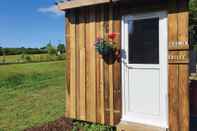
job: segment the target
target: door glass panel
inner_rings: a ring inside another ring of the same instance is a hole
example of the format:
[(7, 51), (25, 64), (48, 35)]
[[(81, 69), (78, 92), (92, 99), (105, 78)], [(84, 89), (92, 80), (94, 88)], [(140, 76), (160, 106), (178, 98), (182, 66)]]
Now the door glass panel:
[(129, 52), (128, 50), (129, 56), (129, 64), (159, 64), (159, 18), (153, 18), (149, 19), (145, 19), (139, 20), (129, 21), (128, 26), (129, 30), (129, 48), (128, 46)]

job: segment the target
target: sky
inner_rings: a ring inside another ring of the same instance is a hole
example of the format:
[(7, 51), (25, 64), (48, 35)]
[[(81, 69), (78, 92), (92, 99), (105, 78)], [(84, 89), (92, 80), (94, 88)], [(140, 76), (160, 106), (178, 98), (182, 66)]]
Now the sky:
[(50, 41), (56, 45), (61, 42), (61, 43), (65, 41), (64, 38), (64, 28), (65, 30), (64, 23), (64, 12), (62, 12), (58, 11), (56, 7), (54, 5), (55, 0), (1, 0), (0, 9), (0, 46), (3, 47), (30, 47), (32, 48), (37, 47), (41, 47), (45, 45)]

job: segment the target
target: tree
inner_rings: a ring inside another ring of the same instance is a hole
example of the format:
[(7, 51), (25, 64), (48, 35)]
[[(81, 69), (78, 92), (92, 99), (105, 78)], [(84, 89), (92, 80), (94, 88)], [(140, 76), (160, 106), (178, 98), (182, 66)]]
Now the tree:
[(23, 60), (24, 62), (25, 57), (25, 53), (22, 53), (20, 57), (22, 61)]
[(197, 0), (190, 0), (189, 3), (190, 19), (190, 26), (196, 25), (197, 23)]
[(190, 0), (189, 3), (189, 7), (190, 11), (195, 12), (197, 12), (197, 0)]
[(190, 0), (189, 3), (190, 19), (189, 17), (190, 21), (189, 19), (190, 23), (189, 29), (190, 35), (190, 41), (193, 46), (196, 47), (197, 43), (197, 0)]
[(39, 49), (43, 50), (47, 50), (47, 46), (44, 46)]
[(26, 55), (25, 58), (26, 61), (29, 62), (31, 61), (31, 57), (28, 55)]
[(0, 47), (0, 56), (4, 56), (2, 58), (2, 62), (5, 63), (6, 61), (6, 56), (5, 58), (6, 53), (5, 55), (5, 49), (2, 47)]
[(55, 47), (51, 45), (53, 44), (50, 43), (48, 45), (47, 43), (47, 48), (49, 56), (50, 55), (56, 55), (57, 53), (57, 51)]
[(0, 56), (3, 55), (2, 49), (3, 50), (1, 46), (0, 49)]
[(6, 48), (0, 47), (0, 55), (3, 55), (2, 62), (5, 63), (6, 61), (6, 54), (5, 49)]
[(65, 52), (65, 45), (63, 44), (59, 44), (57, 47), (57, 51), (61, 53), (60, 54), (66, 53)]

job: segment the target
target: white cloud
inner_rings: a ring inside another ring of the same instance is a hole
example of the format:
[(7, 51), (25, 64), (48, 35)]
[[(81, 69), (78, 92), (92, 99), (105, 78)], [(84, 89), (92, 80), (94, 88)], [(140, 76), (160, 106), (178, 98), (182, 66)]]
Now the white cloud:
[(64, 15), (64, 12), (59, 10), (58, 9), (56, 5), (53, 5), (49, 7), (43, 7), (38, 9), (37, 11), (43, 13), (48, 13), (53, 14), (57, 16), (61, 16)]

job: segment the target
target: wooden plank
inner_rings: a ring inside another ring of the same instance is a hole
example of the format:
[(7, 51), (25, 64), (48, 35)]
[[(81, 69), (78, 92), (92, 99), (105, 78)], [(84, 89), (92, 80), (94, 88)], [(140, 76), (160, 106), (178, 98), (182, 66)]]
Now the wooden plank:
[[(169, 118), (170, 130), (173, 131), (189, 131), (189, 106), (188, 85), (188, 61), (189, 63), (188, 55), (189, 57), (188, 50), (188, 12), (187, 14), (185, 7), (186, 9), (186, 1), (174, 1), (174, 5), (171, 1), (170, 6), (170, 13), (168, 18), (169, 28), (169, 57), (174, 57), (175, 59), (171, 61), (170, 59), (169, 63), (169, 114)], [(179, 46), (177, 47), (174, 46)]]
[(100, 62), (100, 94), (101, 108), (101, 112), (100, 110), (101, 116), (101, 123), (104, 124), (105, 124), (105, 104), (103, 103), (105, 103), (104, 88), (104, 72), (103, 74), (104, 68), (104, 64), (102, 59)]
[(90, 35), (90, 49), (91, 47), (90, 56), (91, 56), (90, 61), (90, 68), (91, 72), (90, 76), (91, 88), (91, 94), (89, 94), (91, 97), (91, 113), (90, 111), (91, 115), (91, 122), (96, 122), (96, 55), (94, 43), (95, 43), (96, 39), (95, 40), (96, 34), (96, 26), (95, 22), (96, 20), (95, 13), (95, 9), (96, 8), (92, 7), (90, 9), (90, 33), (89, 31)]
[(168, 60), (169, 64), (188, 64), (189, 62), (189, 54), (187, 50), (172, 50), (174, 51), (170, 50), (169, 51), (168, 56)]
[(183, 96), (178, 99), (180, 99), (179, 103), (179, 107), (180, 109), (179, 108), (180, 122), (180, 131), (189, 131), (189, 90), (188, 86), (189, 88), (188, 81), (189, 83), (188, 77), (189, 79), (189, 72), (188, 74), (189, 69), (187, 64), (183, 64), (179, 65), (179, 89), (180, 87), (179, 92), (179, 96)]
[[(171, 46), (168, 49), (172, 51), (177, 51), (177, 50), (180, 50), (181, 51), (181, 50), (188, 50), (189, 49), (189, 45), (188, 42), (185, 41), (182, 41), (182, 42), (180, 41), (179, 42), (173, 42), (173, 43), (169, 44)], [(173, 44), (173, 43), (175, 43)], [(174, 45), (174, 44), (176, 44)]]
[(76, 118), (76, 113), (77, 109), (76, 104), (76, 33), (75, 16), (75, 12), (71, 12), (70, 25), (70, 48), (71, 52), (70, 69), (71, 72), (70, 77), (70, 89), (71, 87), (70, 92), (70, 117), (72, 118)]
[(72, 0), (74, 1), (69, 1), (62, 3), (58, 5), (59, 10), (66, 10), (75, 8), (89, 6), (101, 4), (108, 3), (112, 1), (110, 0)]
[[(100, 95), (101, 91), (100, 86), (100, 61), (101, 57), (99, 53), (97, 51), (96, 54), (96, 92), (97, 100), (96, 98), (97, 108), (97, 112), (96, 117), (97, 115), (96, 119), (98, 120), (95, 120), (99, 123), (101, 123), (101, 102)], [(96, 7), (96, 35), (97, 39), (99, 37), (101, 37), (100, 25), (101, 17), (100, 12), (101, 14), (101, 9), (100, 5), (97, 9)]]
[[(189, 80), (189, 67), (188, 63), (182, 64), (179, 65), (179, 97), (180, 95), (179, 102), (179, 111), (180, 127), (180, 131), (189, 131), (189, 88), (188, 84)], [(189, 20), (188, 16), (189, 16), (188, 12), (185, 12), (181, 10), (180, 11), (178, 14), (178, 41), (182, 42), (183, 41), (188, 41), (188, 25), (189, 27), (188, 20)], [(184, 51), (179, 51), (179, 55), (182, 56), (189, 56), (188, 50)], [(183, 4), (185, 3), (180, 3)], [(179, 22), (180, 21), (182, 22)]]
[(179, 98), (177, 94), (178, 90), (178, 65), (174, 64), (170, 64), (169, 67), (168, 75), (169, 83), (169, 90), (168, 88), (169, 94), (169, 127), (171, 131), (179, 131), (179, 116), (178, 112), (179, 108)]
[(71, 56), (70, 51), (71, 53), (70, 46), (70, 24), (69, 17), (70, 19), (70, 14), (71, 13), (67, 12), (66, 23), (65, 22), (66, 27), (65, 25), (66, 31), (65, 29), (66, 39), (65, 37), (66, 41), (66, 90), (65, 88), (66, 94), (65, 92), (66, 97), (66, 101), (65, 106), (66, 104), (65, 111), (65, 116), (68, 117), (69, 117), (70, 113), (69, 114), (70, 110), (70, 62)]
[[(108, 59), (104, 59), (104, 95), (105, 101), (104, 99), (105, 107), (105, 124), (110, 124), (110, 118), (109, 101), (110, 103), (109, 98), (109, 70)], [(107, 39), (107, 35), (109, 32), (109, 10), (108, 6), (104, 6), (104, 39)]]
[[(179, 107), (179, 97), (177, 94), (178, 90), (179, 92), (178, 86), (179, 88), (178, 77), (178, 65), (176, 64), (169, 64), (168, 69), (168, 80), (169, 84), (168, 91), (169, 97), (168, 95), (169, 101), (169, 127), (171, 131), (179, 131), (179, 113), (178, 115)], [(168, 15), (168, 44), (170, 44), (177, 41), (178, 26), (177, 23), (178, 21), (176, 11), (176, 1), (173, 2), (175, 3), (169, 3), (169, 11), (170, 13)], [(178, 53), (176, 52), (171, 52), (172, 55), (178, 55)], [(169, 48), (172, 45), (168, 45)]]
[(79, 31), (79, 17), (80, 17), (79, 13), (79, 9), (76, 9), (75, 12), (75, 26), (76, 30), (75, 33), (76, 31), (75, 36), (75, 44), (76, 58), (75, 57), (76, 65), (76, 82), (75, 80), (76, 84), (76, 109), (77, 107), (76, 115), (76, 119), (79, 119), (80, 117), (80, 103), (79, 105), (80, 99), (80, 51), (79, 47), (80, 49), (79, 45), (80, 47), (79, 42), (79, 38), (80, 34), (78, 33)]
[(86, 121), (90, 121), (90, 111), (91, 113), (90, 106), (90, 98), (91, 100), (90, 96), (91, 92), (90, 87), (91, 89), (90, 80), (90, 72), (91, 74), (90, 69), (90, 38), (89, 34), (90, 30), (90, 22), (89, 24), (90, 20), (89, 18), (90, 16), (90, 12), (88, 7), (86, 10), (86, 17), (85, 15), (86, 20), (85, 29), (86, 27), (85, 31), (86, 29), (85, 39), (86, 43), (85, 41), (85, 52), (86, 68), (85, 66), (86, 70), (86, 104), (87, 102), (86, 107)]
[[(104, 62), (102, 58), (102, 56), (100, 56), (100, 99), (101, 105), (100, 103), (101, 107), (100, 106), (101, 110), (100, 108), (101, 117), (101, 123), (104, 124), (105, 124), (105, 102), (104, 87)], [(101, 10), (100, 17), (101, 17), (100, 20), (101, 18), (100, 23), (100, 32), (101, 38), (104, 38), (104, 6), (101, 6)]]
[[(114, 96), (114, 124), (118, 124), (120, 122), (121, 116), (121, 111), (122, 107), (121, 102), (122, 104), (121, 89), (121, 74), (120, 76), (121, 70), (121, 65), (120, 61), (116, 61), (113, 66), (113, 76)], [(114, 31), (117, 35), (117, 38), (115, 39), (116, 45), (117, 43), (119, 50), (121, 46), (121, 34), (120, 36), (121, 30), (121, 19), (120, 12), (119, 8), (120, 9), (119, 5), (115, 5), (117, 6), (114, 6), (113, 11), (114, 9)]]
[(80, 120), (86, 120), (86, 105), (85, 98), (86, 94), (85, 83), (85, 21), (84, 14), (85, 16), (84, 10), (80, 10), (79, 25), (79, 36), (78, 40), (79, 38), (79, 42), (80, 58), (80, 64), (79, 62), (80, 70), (80, 95), (79, 93), (80, 97), (79, 101), (80, 107)]
[(86, 120), (86, 103), (85, 99), (86, 95), (85, 80), (85, 49), (83, 48), (84, 49), (80, 49), (80, 70), (81, 68), (80, 73), (80, 98), (79, 102), (80, 106), (80, 120)]
[(179, 120), (180, 124), (180, 131), (189, 131), (189, 90), (188, 86), (189, 88), (188, 81), (189, 83), (188, 77), (189, 79), (189, 73), (188, 73), (189, 71), (188, 64), (180, 64), (179, 67), (179, 96), (182, 96), (179, 99), (179, 116), (180, 122)]
[(88, 12), (89, 14), (87, 18), (86, 33), (86, 67), (87, 74), (86, 72), (87, 80), (86, 78), (87, 83), (86, 87), (86, 103), (89, 103), (87, 104), (86, 105), (86, 113), (87, 121), (96, 122), (96, 79), (95, 66), (96, 62), (95, 57), (96, 59), (94, 43), (95, 41), (95, 12), (94, 8), (90, 7), (92, 8), (88, 8)]
[[(114, 96), (113, 91), (114, 93), (113, 86), (113, 65), (111, 64), (109, 64), (109, 101), (110, 117), (110, 124), (113, 125), (114, 125), (114, 99), (113, 94)], [(109, 6), (109, 32), (113, 32), (114, 31), (113, 28), (113, 6)]]
[(105, 61), (104, 63), (104, 101), (105, 111), (104, 116), (105, 114), (105, 124), (110, 124), (110, 112), (109, 107), (110, 109), (109, 104), (109, 68), (107, 63)]

